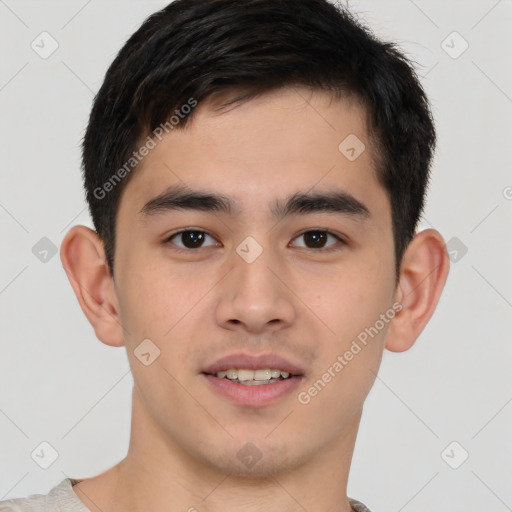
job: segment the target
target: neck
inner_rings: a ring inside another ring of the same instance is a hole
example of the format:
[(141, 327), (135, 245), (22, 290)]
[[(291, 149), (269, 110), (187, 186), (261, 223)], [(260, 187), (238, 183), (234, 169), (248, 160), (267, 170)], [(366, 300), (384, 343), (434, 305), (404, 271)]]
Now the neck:
[(130, 444), (127, 457), (104, 474), (77, 485), (76, 493), (93, 512), (111, 512), (122, 509), (137, 512), (149, 510), (182, 510), (190, 512), (237, 512), (242, 509), (246, 512), (295, 512), (299, 510), (330, 512), (351, 512), (346, 492), (348, 474), (355, 442), (360, 414), (348, 432), (340, 433), (340, 441), (335, 445), (328, 445), (308, 459), (293, 463), (286, 470), (282, 464), (279, 471), (268, 470), (251, 475), (222, 471), (212, 465), (194, 458), (165, 436), (146, 413), (137, 392), (134, 390)]

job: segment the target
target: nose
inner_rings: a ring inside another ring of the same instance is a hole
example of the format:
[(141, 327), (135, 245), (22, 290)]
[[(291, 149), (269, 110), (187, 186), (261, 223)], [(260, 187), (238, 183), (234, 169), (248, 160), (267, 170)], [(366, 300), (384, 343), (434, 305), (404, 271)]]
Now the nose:
[(221, 282), (221, 286), (217, 289), (218, 299), (215, 313), (218, 324), (227, 329), (236, 330), (259, 334), (277, 331), (293, 324), (296, 317), (296, 306), (294, 302), (294, 294), (287, 283), (286, 274), (282, 265), (270, 257), (270, 249), (266, 249), (256, 260), (249, 263), (242, 258), (237, 253), (233, 253), (231, 270)]

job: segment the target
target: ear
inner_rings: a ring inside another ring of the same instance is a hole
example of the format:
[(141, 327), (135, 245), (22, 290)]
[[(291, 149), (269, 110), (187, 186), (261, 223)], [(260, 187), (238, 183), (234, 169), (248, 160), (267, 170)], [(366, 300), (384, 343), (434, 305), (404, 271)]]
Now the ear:
[(96, 335), (103, 343), (112, 346), (120, 346), (124, 345), (123, 330), (120, 319), (118, 301), (113, 280), (106, 261), (103, 243), (96, 232), (85, 226), (78, 225), (71, 228), (64, 238), (60, 250), (60, 256), (62, 264), (82, 310), (93, 327)]
[(445, 247), (445, 243), (440, 233), (432, 229), (427, 229), (416, 234), (406, 250), (403, 257), (398, 284), (394, 300), (402, 305), (402, 309), (397, 312), (390, 325), (387, 337), (386, 348), (394, 353), (409, 350), (423, 330), (435, 310), (446, 281), (449, 269), (449, 259)]

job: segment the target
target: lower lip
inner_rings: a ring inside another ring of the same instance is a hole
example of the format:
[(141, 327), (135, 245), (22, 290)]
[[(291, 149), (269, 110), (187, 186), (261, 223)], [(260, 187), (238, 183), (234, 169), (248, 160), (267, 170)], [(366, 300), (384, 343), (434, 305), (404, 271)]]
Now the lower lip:
[(203, 374), (203, 375), (216, 392), (237, 404), (254, 407), (260, 407), (269, 405), (296, 389), (303, 380), (303, 376), (297, 376), (273, 383), (258, 385), (245, 385), (232, 382), (225, 378), (219, 378), (213, 375)]

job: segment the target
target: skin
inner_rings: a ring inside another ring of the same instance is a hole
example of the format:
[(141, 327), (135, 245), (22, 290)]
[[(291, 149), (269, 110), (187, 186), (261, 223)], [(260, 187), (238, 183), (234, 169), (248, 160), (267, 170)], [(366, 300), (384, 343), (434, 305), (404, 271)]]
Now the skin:
[[(134, 379), (131, 440), (126, 458), (109, 470), (74, 486), (75, 493), (92, 511), (197, 510), (201, 512), (258, 511), (351, 511), (345, 489), (364, 400), (372, 386), (385, 348), (398, 352), (410, 349), (435, 310), (450, 267), (441, 235), (431, 228), (416, 234), (403, 258), (399, 280), (395, 281), (390, 198), (377, 181), (363, 108), (352, 100), (333, 100), (326, 92), (282, 89), (220, 112), (208, 101), (197, 106), (191, 126), (171, 132), (146, 156), (123, 192), (118, 212), (114, 279), (109, 276), (102, 243), (95, 232), (84, 226), (73, 226), (62, 243), (61, 259), (80, 304), (101, 342), (113, 346), (125, 345)], [(305, 369), (300, 388), (271, 405), (257, 408), (236, 405), (214, 392), (199, 372), (222, 356), (237, 352), (256, 354), (275, 352)], [(292, 215), (277, 222), (269, 214), (269, 204), (298, 192), (318, 192), (341, 188), (369, 208), (367, 218), (324, 212)], [(236, 215), (178, 209), (145, 216), (139, 212), (148, 201), (176, 183), (231, 197), (241, 209)], [(397, 302), (403, 309), (307, 404), (299, 403), (297, 394), (313, 385), (351, 345), (356, 336), (376, 321)], [(366, 150), (352, 163), (337, 148), (350, 133), (365, 143)], [(186, 249), (182, 237), (168, 238), (185, 227), (209, 233), (200, 249)], [(240, 257), (235, 248), (249, 235), (261, 245), (263, 253), (251, 264)], [(148, 337), (162, 352), (150, 366), (143, 366), (133, 352)], [(317, 249), (303, 232), (323, 228), (344, 238), (345, 244), (330, 236)], [(262, 459), (248, 468), (236, 454), (250, 442), (257, 447)]]

